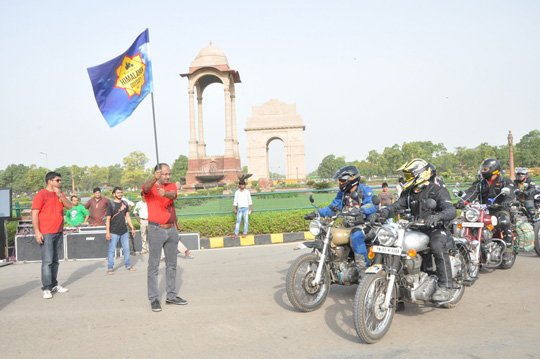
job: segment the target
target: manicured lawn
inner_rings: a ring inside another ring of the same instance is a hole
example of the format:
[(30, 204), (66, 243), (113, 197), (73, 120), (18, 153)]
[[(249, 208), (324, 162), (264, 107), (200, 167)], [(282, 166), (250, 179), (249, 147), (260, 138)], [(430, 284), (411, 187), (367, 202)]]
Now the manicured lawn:
[[(252, 194), (253, 208), (254, 212), (271, 211), (298, 209), (305, 209), (307, 213), (313, 208), (309, 201), (310, 192), (285, 192), (283, 193), (277, 192), (266, 194)], [(192, 204), (198, 200), (188, 197), (182, 197), (177, 200), (177, 206), (180, 207), (177, 211), (177, 216), (194, 216), (203, 215), (232, 213), (233, 209), (233, 196), (221, 197), (210, 196), (203, 199), (203, 203)], [(326, 205), (335, 197), (336, 193), (327, 193), (319, 192), (313, 194), (316, 203), (320, 206)]]

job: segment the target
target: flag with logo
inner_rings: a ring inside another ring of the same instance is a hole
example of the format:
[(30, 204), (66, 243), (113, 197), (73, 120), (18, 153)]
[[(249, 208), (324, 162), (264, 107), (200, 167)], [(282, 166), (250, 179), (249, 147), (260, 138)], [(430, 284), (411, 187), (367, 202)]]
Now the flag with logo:
[(142, 32), (127, 51), (115, 58), (100, 65), (93, 67), (87, 69), (93, 88), (96, 101), (101, 112), (110, 127), (114, 127), (128, 118), (137, 107), (142, 100), (153, 90), (151, 63), (149, 55), (149, 36), (148, 29)]

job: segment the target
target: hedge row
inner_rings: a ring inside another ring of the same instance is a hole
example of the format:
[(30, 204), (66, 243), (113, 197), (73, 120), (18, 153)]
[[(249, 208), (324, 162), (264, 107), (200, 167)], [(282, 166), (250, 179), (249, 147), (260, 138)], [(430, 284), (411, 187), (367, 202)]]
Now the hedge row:
[[(308, 212), (305, 210), (293, 210), (289, 211), (263, 212), (252, 213), (249, 218), (249, 235), (294, 232), (308, 231), (309, 227), (309, 222), (303, 219), (303, 215)], [(228, 215), (218, 215), (192, 218), (186, 217), (180, 218), (179, 223), (183, 232), (198, 232), (202, 238), (225, 236), (234, 234), (234, 229), (236, 218), (234, 214)], [(7, 223), (8, 235), (8, 245), (13, 246), (14, 239), (17, 225), (17, 221), (10, 221)], [(134, 226), (138, 229), (140, 224), (134, 219), (132, 219)], [(243, 223), (240, 229), (241, 234), (243, 230)]]
[[(310, 223), (304, 220), (303, 215), (306, 214), (306, 210), (295, 210), (293, 211), (265, 212), (258, 212), (252, 213), (249, 218), (249, 234), (262, 234), (279, 233), (307, 231)], [(191, 218), (181, 218), (179, 222), (183, 232), (198, 232), (202, 238), (210, 237), (225, 236), (234, 234), (234, 230), (236, 218), (233, 214), (229, 215), (221, 215)], [(243, 230), (243, 223), (240, 229), (241, 234)]]

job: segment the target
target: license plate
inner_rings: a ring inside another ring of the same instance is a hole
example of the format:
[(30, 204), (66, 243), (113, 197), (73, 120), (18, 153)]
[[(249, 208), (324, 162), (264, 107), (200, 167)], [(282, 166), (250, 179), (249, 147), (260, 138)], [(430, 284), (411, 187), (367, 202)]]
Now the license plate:
[(479, 228), (484, 227), (484, 224), (480, 222), (463, 222), (462, 225), (464, 227), (474, 227)]
[(401, 248), (397, 247), (391, 247), (377, 246), (373, 246), (372, 248), (373, 252), (378, 253), (388, 254), (395, 255), (401, 255)]

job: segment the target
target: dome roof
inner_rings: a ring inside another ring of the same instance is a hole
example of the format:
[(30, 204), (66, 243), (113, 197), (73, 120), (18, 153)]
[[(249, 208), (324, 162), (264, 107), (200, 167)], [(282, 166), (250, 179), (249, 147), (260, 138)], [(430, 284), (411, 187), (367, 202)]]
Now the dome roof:
[(201, 50), (193, 61), (190, 65), (190, 68), (213, 67), (220, 67), (224, 65), (229, 66), (227, 58), (222, 50), (214, 46), (210, 43), (209, 45)]

